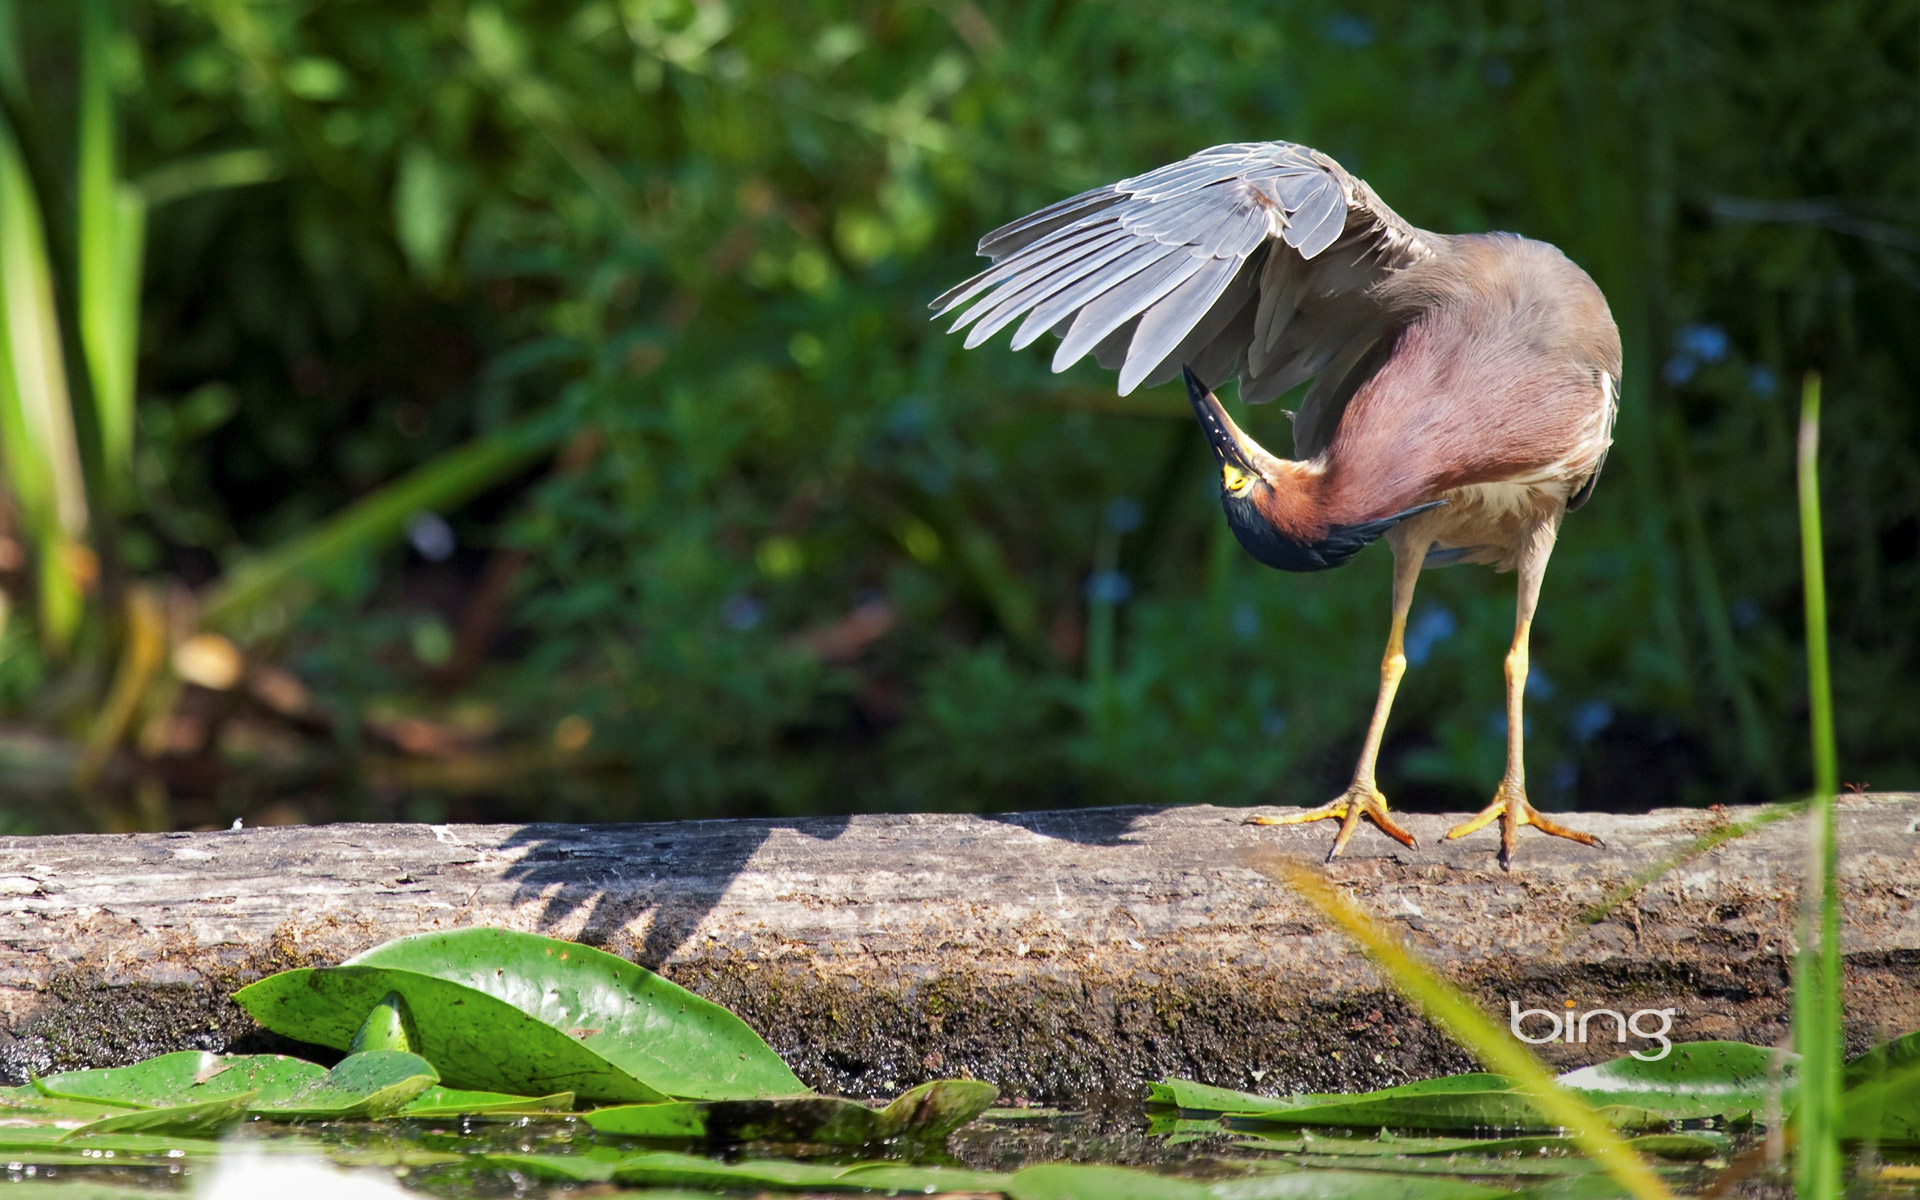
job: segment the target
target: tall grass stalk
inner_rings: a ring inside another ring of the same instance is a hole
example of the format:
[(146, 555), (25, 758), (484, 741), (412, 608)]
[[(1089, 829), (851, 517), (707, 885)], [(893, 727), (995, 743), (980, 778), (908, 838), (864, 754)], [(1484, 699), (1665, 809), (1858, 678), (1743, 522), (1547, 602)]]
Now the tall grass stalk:
[(1286, 882), (1360, 945), (1398, 990), (1491, 1069), (1515, 1081), (1532, 1097), (1543, 1114), (1566, 1129), (1574, 1142), (1625, 1191), (1638, 1200), (1672, 1200), (1672, 1193), (1595, 1109), (1559, 1085), (1551, 1072), (1528, 1050), (1478, 1008), (1473, 1000), (1433, 973), (1340, 892), (1319, 871), (1302, 864), (1277, 859), (1255, 863), (1257, 868)]
[(55, 653), (63, 651), (76, 631), (83, 612), (83, 584), (93, 561), (84, 541), (88, 523), (88, 504), (73, 419), (42, 215), (26, 163), (4, 109), (0, 109), (0, 453), (4, 458), (8, 486), (21, 507), (24, 523), (36, 545), (40, 600), (40, 633), (44, 644)]
[(110, 61), (115, 25), (115, 0), (85, 0), (81, 8), (78, 185), (77, 291), (79, 332), (89, 376), (103, 477), (96, 482), (116, 497), (131, 495), (139, 307), (146, 214), (143, 194), (121, 180)]
[(1796, 1157), (1796, 1190), (1801, 1200), (1827, 1200), (1841, 1193), (1840, 1147), (1842, 1048), (1841, 980), (1843, 965), (1839, 933), (1835, 809), (1838, 775), (1829, 667), (1817, 458), (1821, 388), (1818, 374), (1809, 374), (1804, 382), (1798, 444), (1799, 517), (1801, 526), (1814, 784), (1809, 824), (1809, 841), (1794, 982), (1794, 1039), (1800, 1062), (1799, 1148)]
[(342, 572), (348, 564), (398, 538), (415, 513), (447, 510), (499, 482), (551, 450), (565, 433), (564, 425), (552, 418), (537, 418), (448, 451), (352, 505), (310, 531), (232, 569), (208, 594), (202, 607), (202, 621), (212, 629), (256, 624), (277, 626), (298, 603), (302, 585)]

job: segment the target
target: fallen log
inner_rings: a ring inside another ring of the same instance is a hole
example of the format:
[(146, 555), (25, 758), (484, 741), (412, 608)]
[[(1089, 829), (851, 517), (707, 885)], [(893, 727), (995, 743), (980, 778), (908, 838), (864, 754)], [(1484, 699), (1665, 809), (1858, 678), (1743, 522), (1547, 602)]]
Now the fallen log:
[[(1034, 1102), (1078, 1105), (1137, 1095), (1144, 1080), (1172, 1074), (1250, 1090), (1355, 1090), (1470, 1068), (1470, 1060), (1396, 997), (1359, 953), (1287, 888), (1256, 869), (1261, 854), (1318, 859), (1330, 827), (1251, 828), (1245, 810), (1198, 806), (987, 815), (917, 815), (586, 826), (333, 825), (192, 833), (0, 838), (0, 1075), (122, 1063), (174, 1048), (257, 1049), (273, 1044), (228, 998), (236, 987), (286, 966), (330, 964), (400, 934), (483, 923), (587, 941), (635, 959), (742, 1014), (814, 1086), (848, 1095), (888, 1095), (928, 1077), (975, 1075)], [(1783, 819), (1672, 867), (1594, 923), (1581, 915), (1740, 812), (1679, 810), (1567, 818), (1605, 838), (1605, 851), (1529, 836), (1513, 875), (1494, 866), (1494, 834), (1440, 843), (1445, 818), (1416, 815), (1417, 851), (1364, 832), (1328, 871), (1362, 905), (1504, 1020), (1514, 1011), (1671, 1010), (1671, 1037), (1776, 1043), (1785, 1036), (1804, 822)], [(1920, 1028), (1920, 795), (1845, 796), (1838, 807), (1851, 1043)], [(1549, 1059), (1570, 1066), (1653, 1046), (1637, 1034), (1623, 1045), (1605, 1017), (1580, 1040), (1542, 1046)]]

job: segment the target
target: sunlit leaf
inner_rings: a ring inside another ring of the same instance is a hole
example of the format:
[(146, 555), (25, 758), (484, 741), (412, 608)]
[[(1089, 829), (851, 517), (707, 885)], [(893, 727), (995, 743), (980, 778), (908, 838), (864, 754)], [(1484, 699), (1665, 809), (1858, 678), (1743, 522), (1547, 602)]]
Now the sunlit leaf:
[(238, 1093), (255, 1093), (260, 1103), (273, 1103), (301, 1091), (326, 1077), (327, 1069), (306, 1061), (279, 1055), (224, 1056), (202, 1051), (181, 1051), (153, 1058), (125, 1067), (65, 1072), (33, 1079), (33, 1086), (43, 1095), (73, 1100), (94, 1101), (140, 1108), (162, 1108), (228, 1097)]
[(666, 1095), (695, 1099), (736, 1099), (803, 1095), (809, 1091), (755, 1032), (732, 1013), (631, 962), (588, 946), (508, 930), (477, 928), (396, 939), (348, 961), (347, 967), (394, 967), (437, 977), (489, 994), (575, 1038), (601, 1056)]
[(355, 1119), (384, 1117), (398, 1112), (438, 1082), (438, 1075), (427, 1060), (415, 1054), (392, 1050), (374, 1050), (350, 1054), (321, 1077), (293, 1094), (267, 1102), (256, 1102), (249, 1110), (258, 1115), (287, 1118)]
[(464, 1090), (435, 1086), (429, 1088), (407, 1104), (397, 1115), (421, 1118), (457, 1116), (572, 1112), (575, 1098), (569, 1091), (542, 1096), (521, 1096), (496, 1092)]
[(246, 987), (234, 995), (237, 1002), (267, 1029), (303, 1041), (345, 1049), (373, 1009), (391, 992), (404, 996), (419, 1033), (418, 1053), (436, 1067), (443, 1081), (453, 1087), (531, 1095), (563, 1091), (609, 1101), (658, 1101), (666, 1097), (560, 1030), (500, 1000), (459, 984), (414, 972), (384, 967), (349, 966), (284, 972)]

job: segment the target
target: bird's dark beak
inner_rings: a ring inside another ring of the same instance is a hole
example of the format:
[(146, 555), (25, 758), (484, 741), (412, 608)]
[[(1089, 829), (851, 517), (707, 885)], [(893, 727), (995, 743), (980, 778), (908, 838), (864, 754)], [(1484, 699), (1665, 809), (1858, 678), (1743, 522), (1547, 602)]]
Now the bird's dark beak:
[(1254, 461), (1266, 455), (1261, 447), (1237, 427), (1220, 402), (1189, 368), (1183, 367), (1183, 374), (1193, 408), (1222, 469), (1224, 486), (1231, 494), (1243, 491), (1246, 481), (1260, 477)]

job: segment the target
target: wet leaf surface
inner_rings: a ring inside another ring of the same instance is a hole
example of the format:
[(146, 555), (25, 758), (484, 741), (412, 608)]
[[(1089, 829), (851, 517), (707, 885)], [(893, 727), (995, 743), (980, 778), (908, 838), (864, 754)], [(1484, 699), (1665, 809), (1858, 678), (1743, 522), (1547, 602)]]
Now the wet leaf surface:
[(953, 1080), (920, 1084), (881, 1109), (843, 1098), (813, 1097), (757, 1101), (682, 1102), (604, 1108), (583, 1114), (581, 1119), (602, 1133), (653, 1139), (707, 1139), (726, 1142), (795, 1141), (857, 1146), (894, 1139), (937, 1140), (978, 1116), (998, 1097), (997, 1088), (975, 1081)]
[(503, 1001), (463, 985), (413, 971), (375, 966), (346, 966), (284, 972), (244, 988), (234, 997), (258, 1022), (277, 1034), (345, 1050), (375, 1006), (391, 991), (403, 995), (418, 1024), (420, 1041), (416, 1052), (433, 1064), (446, 1084), (458, 1088), (536, 1095), (569, 1090), (582, 1097), (611, 1102), (660, 1101), (667, 1097), (568, 1034)]
[(258, 1115), (286, 1118), (365, 1119), (393, 1115), (439, 1082), (438, 1074), (425, 1058), (398, 1050), (372, 1050), (351, 1054), (318, 1079), (291, 1095), (268, 1102), (256, 1101), (249, 1110)]
[[(399, 968), (457, 983), (489, 995), (574, 1038), (663, 1095), (689, 1099), (743, 1099), (796, 1096), (810, 1092), (760, 1036), (734, 1014), (629, 961), (590, 947), (508, 930), (476, 928), (397, 939), (353, 959), (345, 966)], [(432, 1017), (413, 1006), (423, 1029)]]
[(162, 1055), (127, 1067), (67, 1072), (36, 1078), (32, 1086), (44, 1096), (143, 1108), (157, 1108), (221, 1098), (242, 1092), (256, 1092), (260, 1103), (271, 1104), (292, 1095), (325, 1078), (326, 1068), (297, 1058), (275, 1055), (217, 1055), (209, 1052), (185, 1051)]

